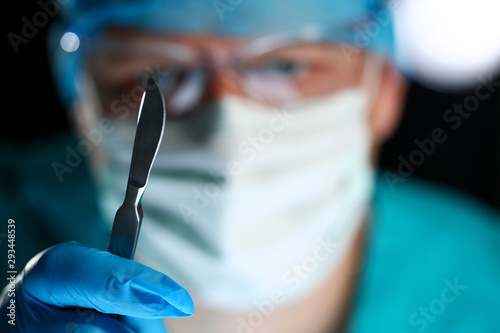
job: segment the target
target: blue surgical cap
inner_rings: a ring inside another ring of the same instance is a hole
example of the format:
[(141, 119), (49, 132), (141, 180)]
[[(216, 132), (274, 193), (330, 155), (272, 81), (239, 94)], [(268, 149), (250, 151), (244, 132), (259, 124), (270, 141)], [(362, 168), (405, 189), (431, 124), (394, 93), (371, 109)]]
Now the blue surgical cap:
[(82, 38), (91, 38), (96, 36), (107, 27), (114, 26), (135, 28), (148, 31), (172, 34), (210, 34), (231, 37), (251, 37), (293, 29), (312, 24), (319, 24), (329, 29), (331, 39), (344, 41), (357, 48), (381, 54), (392, 59), (393, 47), (393, 37), (391, 8), (382, 0), (206, 0), (67, 0), (65, 4), (60, 4), (61, 21), (52, 29), (51, 44), (53, 67), (56, 82), (64, 102), (68, 105), (75, 99), (84, 52), (66, 52), (58, 45), (63, 32), (72, 31)]

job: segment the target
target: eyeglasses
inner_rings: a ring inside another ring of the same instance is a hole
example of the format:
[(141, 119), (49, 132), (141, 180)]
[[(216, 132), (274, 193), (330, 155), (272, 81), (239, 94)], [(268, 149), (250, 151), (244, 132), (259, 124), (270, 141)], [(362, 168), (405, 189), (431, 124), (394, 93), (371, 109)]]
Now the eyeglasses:
[(180, 116), (188, 113), (210, 99), (207, 92), (215, 82), (215, 78), (222, 75), (230, 77), (232, 87), (238, 94), (262, 103), (278, 106), (301, 99), (330, 94), (338, 90), (360, 85), (365, 67), (365, 54), (349, 52), (345, 44), (306, 40), (288, 39), (282, 35), (276, 36), (271, 35), (250, 40), (233, 42), (229, 41), (215, 47), (206, 42), (186, 42), (180, 38), (172, 39), (159, 35), (121, 32), (104, 35), (96, 45), (87, 63), (91, 75), (105, 109), (110, 107), (113, 102), (127, 94), (139, 99), (142, 94), (144, 77), (153, 74), (166, 98), (169, 116)]

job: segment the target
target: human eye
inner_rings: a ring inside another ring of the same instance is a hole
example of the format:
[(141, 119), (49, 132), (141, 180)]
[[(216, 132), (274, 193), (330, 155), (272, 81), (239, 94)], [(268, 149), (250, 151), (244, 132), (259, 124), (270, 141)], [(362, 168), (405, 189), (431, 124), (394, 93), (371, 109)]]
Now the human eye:
[(271, 62), (267, 65), (268, 70), (285, 75), (293, 76), (298, 74), (306, 69), (307, 65), (303, 62), (296, 61), (292, 60), (277, 60)]
[(262, 74), (260, 75), (278, 76), (286, 78), (295, 78), (308, 70), (308, 66), (305, 62), (289, 59), (274, 59), (272, 60), (268, 60), (257, 63), (251, 66), (251, 70), (255, 72)]

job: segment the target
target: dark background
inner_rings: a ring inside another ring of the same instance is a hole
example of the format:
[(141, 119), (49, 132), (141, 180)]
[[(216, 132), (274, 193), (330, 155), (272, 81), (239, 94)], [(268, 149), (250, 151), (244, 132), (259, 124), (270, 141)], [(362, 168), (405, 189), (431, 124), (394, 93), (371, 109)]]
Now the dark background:
[[(46, 36), (48, 24), (38, 29), (38, 33), (25, 44), (19, 46), (19, 52), (15, 54), (7, 37), (10, 31), (21, 35), (22, 17), (26, 17), (31, 21), (34, 14), (42, 8), (35, 0), (29, 3), (14, 2), (10, 4), (9, 10), (4, 12), (4, 32), (2, 56), (4, 70), (3, 97), (6, 105), (3, 109), (0, 125), (0, 139), (19, 142), (30, 142), (64, 130), (69, 127), (67, 118), (52, 81), (47, 57)], [(500, 208), (500, 133), (500, 88), (490, 98), (482, 102), (477, 110), (455, 131), (447, 131), (448, 137), (447, 141), (436, 146), (435, 152), (425, 160), (423, 164), (415, 168), (414, 174), (468, 192), (490, 205)], [(444, 93), (431, 90), (415, 82), (410, 82), (406, 108), (400, 128), (392, 139), (385, 145), (381, 158), (381, 165), (385, 168), (397, 169), (399, 164), (398, 156), (407, 157), (416, 147), (413, 140), (429, 138), (432, 130), (439, 127), (444, 128), (450, 127), (442, 119), (443, 113), (455, 103), (462, 103), (465, 97), (474, 93), (474, 88), (456, 93)]]

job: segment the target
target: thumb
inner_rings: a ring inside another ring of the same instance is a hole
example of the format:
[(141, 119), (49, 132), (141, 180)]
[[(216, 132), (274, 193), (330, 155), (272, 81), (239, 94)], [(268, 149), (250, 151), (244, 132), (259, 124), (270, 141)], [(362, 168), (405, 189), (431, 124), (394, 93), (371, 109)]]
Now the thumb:
[(124, 317), (120, 319), (136, 333), (168, 333), (166, 329), (164, 321), (161, 319), (147, 319), (132, 317)]
[(146, 266), (129, 259), (122, 258), (107, 252), (92, 248), (88, 248), (75, 242), (69, 242), (54, 246), (40, 253), (29, 262), (24, 271), (22, 279), (23, 289), (26, 295), (44, 303), (59, 307), (66, 307), (77, 306), (95, 309), (103, 313), (111, 313), (142, 318), (183, 317), (193, 315), (193, 302), (187, 291), (167, 276)]

